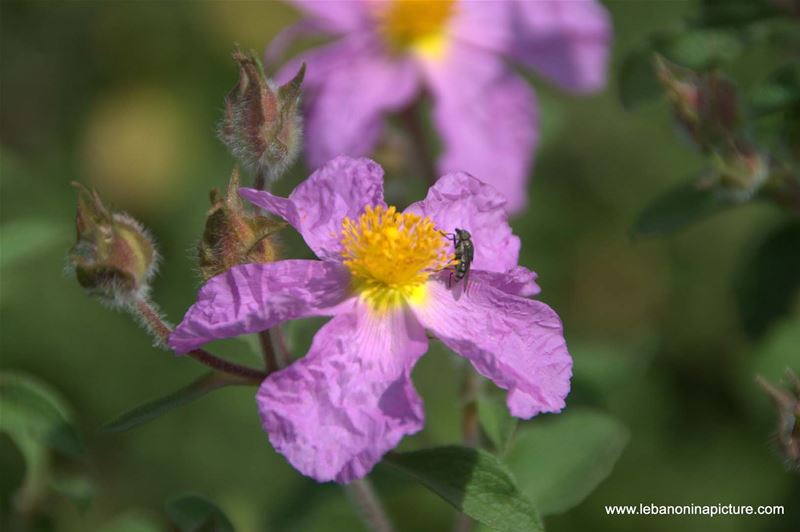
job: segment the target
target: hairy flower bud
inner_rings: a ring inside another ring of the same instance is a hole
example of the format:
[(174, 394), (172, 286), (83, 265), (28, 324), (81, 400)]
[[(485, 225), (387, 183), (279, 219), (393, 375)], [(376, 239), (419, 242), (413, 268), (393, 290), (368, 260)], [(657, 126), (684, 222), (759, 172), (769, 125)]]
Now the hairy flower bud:
[(305, 68), (304, 63), (294, 78), (284, 85), (278, 87), (265, 76), (262, 65), (253, 53), (247, 55), (238, 49), (231, 54), (239, 66), (239, 81), (225, 98), (225, 113), (219, 129), (219, 138), (244, 168), (256, 175), (256, 188), (262, 188), (267, 183), (275, 180), (296, 159), (301, 141), (301, 120), (298, 108)]
[(115, 306), (128, 304), (137, 296), (145, 296), (149, 288), (149, 282), (155, 272), (157, 260), (157, 252), (150, 236), (138, 222), (125, 213), (113, 212), (104, 206), (97, 192), (77, 183), (72, 184), (79, 190), (76, 220), (77, 240), (68, 253), (69, 263), (79, 283), (89, 294)]
[(226, 193), (223, 197), (218, 189), (212, 190), (211, 195), (212, 206), (208, 213), (203, 236), (198, 246), (198, 254), (200, 270), (204, 281), (222, 273), (239, 264), (272, 262), (277, 259), (277, 245), (275, 233), (284, 227), (284, 223), (248, 212), (238, 194), (239, 184), (238, 170), (233, 170)]
[(725, 149), (713, 153), (712, 159), (714, 175), (722, 190), (735, 201), (745, 201), (750, 199), (761, 187), (767, 180), (770, 174), (770, 167), (768, 158), (756, 149), (752, 143), (744, 140), (734, 140)]
[(730, 141), (742, 124), (743, 114), (741, 105), (735, 85), (729, 80), (717, 72), (701, 73), (682, 67), (656, 56), (656, 72), (673, 107), (677, 119), (698, 146), (704, 151), (711, 151), (716, 147)]
[(800, 378), (792, 371), (787, 368), (786, 375), (791, 387), (787, 390), (780, 389), (759, 376), (755, 377), (757, 382), (771, 398), (776, 408), (778, 416), (778, 428), (776, 432), (776, 437), (779, 448), (788, 466), (800, 471)]

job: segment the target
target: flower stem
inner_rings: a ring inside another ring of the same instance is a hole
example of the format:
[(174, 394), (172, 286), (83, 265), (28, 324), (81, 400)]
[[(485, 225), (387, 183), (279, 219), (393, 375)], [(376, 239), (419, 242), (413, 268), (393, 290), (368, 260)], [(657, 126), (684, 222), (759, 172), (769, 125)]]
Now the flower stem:
[[(249, 382), (260, 383), (269, 374), (248, 367), (226, 361), (202, 349), (197, 349), (186, 353), (192, 358), (211, 368), (243, 379)], [(133, 303), (133, 311), (142, 321), (161, 347), (167, 348), (169, 335), (172, 331), (172, 327), (166, 323), (155, 306), (150, 301), (143, 297), (137, 297)]]
[(252, 368), (229, 362), (202, 349), (197, 349), (187, 353), (187, 355), (207, 366), (216, 370), (235, 376), (240, 377), (248, 381), (255, 383), (261, 383), (269, 374)]
[(264, 169), (259, 169), (257, 172), (254, 183), (254, 188), (258, 190), (264, 190), (266, 186), (267, 181), (266, 174)]
[(264, 362), (265, 368), (268, 373), (271, 373), (280, 369), (280, 365), (277, 359), (272, 338), (271, 330), (262, 330), (258, 335)]
[(477, 407), (477, 401), (482, 383), (472, 368), (468, 366), (465, 372), (461, 393), (462, 397), (463, 411), (462, 430), (463, 440), (466, 445), (473, 447), (479, 447), (480, 428)]
[[(481, 387), (482, 382), (470, 366), (466, 365), (461, 391), (461, 401), (463, 405), (462, 418), (462, 435), (464, 444), (471, 447), (479, 447), (480, 441), (480, 429), (477, 406), (477, 402)], [(454, 532), (471, 532), (474, 522), (470, 517), (462, 513), (457, 516), (454, 528)]]
[(134, 301), (134, 307), (133, 312), (141, 321), (144, 326), (157, 342), (159, 347), (166, 349), (168, 348), (167, 342), (172, 329), (170, 325), (165, 322), (161, 316), (160, 312), (155, 305), (143, 296), (138, 296)]
[(418, 101), (400, 112), (400, 118), (409, 134), (416, 156), (412, 159), (419, 161), (424, 177), (431, 186), (436, 182), (436, 171), (433, 156), (426, 141), (424, 128), (420, 120), (419, 116)]
[(365, 478), (350, 482), (344, 487), (352, 503), (355, 507), (367, 528), (373, 532), (393, 532), (393, 527), (370, 481)]

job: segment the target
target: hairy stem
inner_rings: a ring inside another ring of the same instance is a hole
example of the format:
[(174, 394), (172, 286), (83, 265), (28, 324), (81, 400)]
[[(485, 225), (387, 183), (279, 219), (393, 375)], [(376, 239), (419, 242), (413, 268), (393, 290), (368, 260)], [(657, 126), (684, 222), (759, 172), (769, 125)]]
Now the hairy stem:
[(370, 481), (365, 478), (350, 482), (344, 487), (352, 503), (355, 507), (367, 528), (373, 532), (393, 532), (393, 527)]
[[(202, 349), (196, 349), (186, 354), (192, 358), (211, 368), (246, 380), (255, 383), (260, 383), (268, 374), (264, 372), (224, 360)], [(173, 329), (164, 321), (156, 307), (149, 301), (143, 297), (135, 299), (133, 309), (135, 313), (144, 323), (162, 347), (166, 347), (169, 336)]]

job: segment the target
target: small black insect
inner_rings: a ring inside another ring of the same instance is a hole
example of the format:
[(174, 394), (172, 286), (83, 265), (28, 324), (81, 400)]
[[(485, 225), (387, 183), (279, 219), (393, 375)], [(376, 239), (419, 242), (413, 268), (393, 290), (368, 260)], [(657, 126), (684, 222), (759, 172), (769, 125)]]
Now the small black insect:
[(464, 229), (456, 228), (454, 234), (444, 234), (447, 238), (453, 241), (454, 245), (454, 256), (457, 261), (454, 272), (451, 272), (450, 278), (448, 282), (448, 287), (454, 275), (457, 282), (463, 279), (468, 283), (468, 276), (472, 262), (474, 259), (474, 245), (472, 241), (470, 232)]

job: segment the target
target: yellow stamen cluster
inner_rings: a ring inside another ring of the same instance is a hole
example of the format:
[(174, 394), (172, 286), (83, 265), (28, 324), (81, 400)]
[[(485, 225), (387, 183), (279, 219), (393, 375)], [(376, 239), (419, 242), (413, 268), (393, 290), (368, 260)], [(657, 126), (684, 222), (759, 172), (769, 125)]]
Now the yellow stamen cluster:
[(343, 261), (352, 274), (355, 289), (376, 309), (384, 309), (401, 304), (405, 301), (418, 302), (425, 297), (425, 283), (430, 274), (455, 264), (453, 254), (449, 251), (448, 241), (429, 218), (409, 213), (398, 213), (396, 207), (368, 206), (365, 213), (356, 221), (345, 216), (342, 232)]
[(452, 18), (455, 6), (453, 0), (392, 0), (376, 14), (380, 31), (391, 49), (396, 52), (413, 51), (429, 56), (438, 56), (443, 53), (446, 42), (447, 22)]

